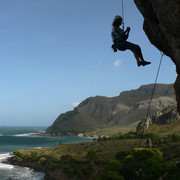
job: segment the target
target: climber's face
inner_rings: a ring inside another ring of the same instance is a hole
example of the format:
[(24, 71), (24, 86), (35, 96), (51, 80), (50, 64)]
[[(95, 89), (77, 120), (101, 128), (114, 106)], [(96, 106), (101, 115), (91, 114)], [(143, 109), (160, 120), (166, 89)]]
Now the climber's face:
[(122, 19), (120, 18), (118, 19), (117, 20), (118, 24), (121, 25), (122, 23)]

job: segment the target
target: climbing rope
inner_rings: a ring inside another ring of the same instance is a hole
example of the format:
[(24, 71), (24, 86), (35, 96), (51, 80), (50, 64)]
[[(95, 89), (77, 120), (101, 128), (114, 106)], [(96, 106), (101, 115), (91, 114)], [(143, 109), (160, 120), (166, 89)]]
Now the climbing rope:
[(151, 105), (152, 101), (156, 86), (159, 73), (162, 61), (163, 57), (164, 54), (160, 51), (161, 55), (160, 61), (157, 73), (155, 80), (155, 81), (152, 92), (150, 101), (146, 115), (145, 121), (144, 121), (143, 125), (143, 129), (140, 140), (138, 148), (139, 150), (141, 143), (144, 133), (145, 130), (144, 127), (145, 124), (149, 115)]
[(123, 30), (124, 32), (124, 5), (123, 0), (122, 1), (122, 20), (123, 18), (122, 22)]
[[(149, 115), (151, 105), (155, 90), (156, 86), (159, 73), (162, 61), (164, 55), (160, 50), (161, 56), (160, 61), (157, 73), (155, 80), (155, 81), (152, 92), (149, 105), (147, 111), (145, 120), (143, 124), (143, 130), (141, 135), (139, 144), (138, 149), (140, 148), (141, 143), (144, 133), (145, 130), (144, 127), (145, 124)], [(124, 31), (124, 5), (123, 0), (122, 1), (122, 20), (123, 18), (122, 25)]]

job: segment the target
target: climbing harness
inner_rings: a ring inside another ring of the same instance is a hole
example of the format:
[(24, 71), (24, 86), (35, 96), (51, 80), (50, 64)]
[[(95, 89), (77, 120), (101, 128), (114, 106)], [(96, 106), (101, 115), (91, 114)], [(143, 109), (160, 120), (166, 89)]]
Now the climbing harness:
[(123, 0), (122, 1), (122, 22), (123, 32), (124, 30), (124, 5)]
[(157, 73), (155, 80), (155, 81), (152, 92), (150, 101), (147, 111), (145, 120), (143, 124), (143, 129), (140, 140), (138, 148), (139, 150), (141, 143), (144, 133), (145, 129), (144, 130), (144, 126), (147, 120), (149, 114), (152, 101), (156, 86), (159, 73), (162, 61), (164, 55), (160, 50), (161, 56), (160, 61)]

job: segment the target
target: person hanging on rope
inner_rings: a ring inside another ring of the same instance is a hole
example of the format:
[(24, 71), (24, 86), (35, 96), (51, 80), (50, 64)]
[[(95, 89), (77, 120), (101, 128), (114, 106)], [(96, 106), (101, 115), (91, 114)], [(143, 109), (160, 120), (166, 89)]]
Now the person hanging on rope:
[(117, 49), (121, 51), (130, 50), (134, 53), (135, 58), (137, 62), (137, 65), (140, 66), (144, 66), (152, 63), (144, 60), (141, 50), (141, 48), (137, 45), (127, 41), (129, 35), (130, 29), (130, 27), (127, 27), (127, 29), (125, 31), (119, 27), (122, 25), (123, 20), (121, 16), (117, 15), (116, 17), (115, 15), (112, 25), (112, 30), (111, 34), (112, 38), (114, 44), (111, 46), (115, 53), (116, 51), (117, 53)]

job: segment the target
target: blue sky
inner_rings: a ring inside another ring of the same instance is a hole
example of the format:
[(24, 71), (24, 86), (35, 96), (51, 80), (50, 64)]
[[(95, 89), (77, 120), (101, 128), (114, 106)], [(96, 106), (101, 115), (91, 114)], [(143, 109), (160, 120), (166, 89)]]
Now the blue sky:
[[(37, 0), (0, 0), (0, 125), (43, 126), (50, 126), (59, 114), (73, 109), (73, 107), (88, 97), (97, 95), (110, 97), (119, 95), (121, 91), (135, 89), (144, 84), (149, 84), (154, 82), (160, 58), (160, 53), (149, 41), (142, 28), (143, 18), (132, 0), (124, 1), (125, 27), (130, 26), (131, 30), (130, 35), (128, 40), (141, 46), (145, 60), (153, 62), (151, 65), (144, 67), (137, 67), (133, 54), (129, 51), (113, 53), (110, 47), (112, 43), (111, 36), (111, 23), (115, 15), (121, 15), (121, 0)], [(169, 58), (164, 56), (158, 80), (159, 83), (173, 83), (176, 77), (175, 66)]]

